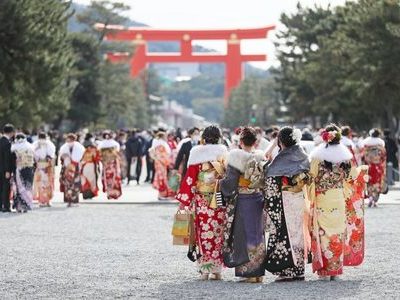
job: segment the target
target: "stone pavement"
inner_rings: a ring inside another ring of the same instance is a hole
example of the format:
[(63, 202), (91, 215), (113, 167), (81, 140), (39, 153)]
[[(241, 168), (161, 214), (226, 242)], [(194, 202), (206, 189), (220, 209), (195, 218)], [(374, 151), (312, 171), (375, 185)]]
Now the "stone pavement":
[(171, 227), (176, 205), (106, 205), (96, 204), (67, 208), (62, 203), (56, 203), (50, 208), (38, 208), (26, 214), (0, 214), (0, 283), (0, 299), (197, 299), (385, 299), (400, 299), (400, 277), (398, 256), (400, 247), (400, 206), (389, 204), (366, 211), (366, 255), (364, 264), (358, 267), (346, 268), (341, 281), (333, 282), (320, 282), (307, 266), (306, 282), (286, 283), (274, 283), (274, 276), (268, 273), (263, 284), (246, 284), (237, 282), (232, 269), (223, 270), (224, 282), (203, 282), (198, 280), (195, 265), (186, 258), (187, 248), (171, 245)]

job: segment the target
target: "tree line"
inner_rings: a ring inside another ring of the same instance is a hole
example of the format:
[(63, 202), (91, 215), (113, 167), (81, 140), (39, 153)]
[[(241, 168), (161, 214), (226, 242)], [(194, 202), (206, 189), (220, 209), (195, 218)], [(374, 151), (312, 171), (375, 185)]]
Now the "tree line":
[(102, 128), (133, 127), (147, 127), (151, 121), (147, 96), (150, 92), (148, 88), (158, 89), (157, 84), (147, 87), (143, 80), (130, 78), (127, 65), (113, 65), (102, 58), (107, 51), (133, 51), (132, 45), (111, 43), (104, 41), (105, 32), (96, 31), (93, 27), (94, 23), (123, 24), (127, 20), (122, 14), (130, 8), (120, 2), (102, 1), (93, 1), (87, 9), (75, 17), (86, 28), (84, 32), (72, 33), (67, 31), (67, 21), (75, 13), (71, 6), (71, 1), (49, 0), (38, 1), (34, 0), (2, 0), (0, 4), (0, 117), (1, 123), (12, 122), (18, 126), (32, 129), (43, 124), (48, 124), (55, 128), (77, 129), (84, 126)]
[[(229, 119), (244, 118), (247, 123), (251, 122), (250, 101), (273, 104), (277, 107), (284, 107), (287, 111), (283, 120), (293, 122), (306, 122), (318, 127), (330, 122), (349, 124), (358, 129), (363, 130), (376, 126), (387, 127), (393, 130), (399, 128), (400, 102), (400, 5), (398, 0), (358, 0), (334, 8), (317, 6), (310, 8), (298, 4), (296, 12), (292, 14), (282, 14), (280, 20), (285, 28), (277, 34), (276, 51), (280, 64), (279, 68), (272, 71), (273, 80), (264, 80), (264, 93), (256, 88), (249, 94), (245, 92), (254, 83), (254, 79), (248, 79), (232, 94), (231, 105), (226, 114), (225, 123), (229, 123)], [(252, 93), (260, 99), (252, 100)]]

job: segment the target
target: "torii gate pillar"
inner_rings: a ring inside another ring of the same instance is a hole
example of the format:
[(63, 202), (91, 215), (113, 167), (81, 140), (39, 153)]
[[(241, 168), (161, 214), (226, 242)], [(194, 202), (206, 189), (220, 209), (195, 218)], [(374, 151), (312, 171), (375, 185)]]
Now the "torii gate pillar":
[[(110, 61), (115, 62), (130, 60), (131, 68), (131, 76), (136, 77), (144, 70), (149, 63), (183, 63), (187, 62), (210, 63), (224, 63), (226, 71), (224, 99), (226, 108), (228, 105), (229, 97), (233, 89), (239, 85), (243, 78), (243, 63), (250, 61), (266, 61), (268, 57), (264, 54), (255, 54), (247, 55), (241, 54), (241, 39), (263, 39), (267, 37), (267, 33), (275, 28), (275, 26), (247, 29), (191, 30), (169, 30), (138, 27), (127, 28), (120, 26), (112, 25), (96, 24), (95, 29), (108, 31), (105, 36), (106, 40), (121, 41), (131, 41), (135, 44), (136, 48), (135, 52), (132, 57), (127, 53), (108, 53), (107, 56)], [(193, 40), (227, 40), (227, 54), (209, 53), (193, 53), (192, 44)], [(147, 41), (180, 41), (180, 53), (147, 53)]]

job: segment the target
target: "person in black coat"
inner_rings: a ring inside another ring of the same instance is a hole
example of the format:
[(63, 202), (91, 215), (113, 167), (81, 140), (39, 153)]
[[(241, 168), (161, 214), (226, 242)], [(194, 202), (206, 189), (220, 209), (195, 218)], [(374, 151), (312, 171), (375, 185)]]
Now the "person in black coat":
[(3, 129), (3, 135), (0, 139), (0, 208), (2, 212), (11, 212), (10, 207), (10, 201), (9, 197), (10, 191), (10, 180), (12, 173), (15, 168), (15, 157), (11, 151), (11, 142), (13, 137), (15, 133), (14, 126), (10, 124), (6, 124)]
[(144, 148), (143, 152), (146, 157), (146, 163), (147, 175), (145, 181), (149, 183), (153, 183), (154, 179), (155, 172), (154, 165), (154, 161), (151, 157), (149, 151), (152, 146), (153, 140), (153, 136), (152, 132), (148, 131), (146, 133), (145, 131), (144, 142)]
[(135, 172), (136, 174), (135, 178), (137, 182), (137, 184), (139, 184), (141, 173), (142, 168), (143, 146), (144, 142), (142, 137), (138, 135), (137, 131), (132, 129), (131, 134), (126, 143), (126, 147), (125, 151), (127, 160), (127, 183), (128, 185), (131, 179), (132, 179), (130, 175), (131, 171), (132, 159), (135, 159), (137, 163), (136, 164), (136, 168)]
[(384, 132), (384, 138), (387, 157), (387, 162), (391, 162), (393, 165), (394, 172), (393, 173), (393, 179), (396, 181), (400, 180), (399, 179), (398, 173), (399, 169), (398, 152), (398, 147), (395, 141), (391, 136), (391, 133), (389, 129), (385, 129)]
[(179, 170), (179, 169), (182, 164), (182, 178), (185, 176), (187, 168), (187, 163), (190, 152), (193, 146), (197, 145), (199, 143), (200, 139), (200, 132), (199, 128), (193, 127), (195, 128), (191, 128), (188, 132), (189, 137), (186, 141), (182, 140), (183, 142), (180, 148), (175, 162), (174, 169), (175, 171)]

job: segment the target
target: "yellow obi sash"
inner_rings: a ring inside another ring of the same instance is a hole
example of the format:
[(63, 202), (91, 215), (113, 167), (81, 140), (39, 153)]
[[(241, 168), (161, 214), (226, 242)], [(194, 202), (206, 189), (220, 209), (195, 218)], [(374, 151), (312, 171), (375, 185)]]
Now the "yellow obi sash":
[(238, 186), (241, 188), (248, 188), (250, 186), (251, 182), (250, 180), (245, 178), (242, 176), (239, 177), (239, 182)]

